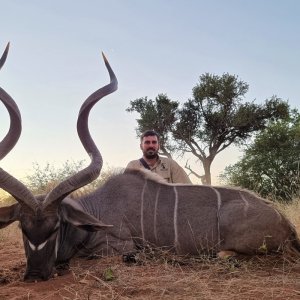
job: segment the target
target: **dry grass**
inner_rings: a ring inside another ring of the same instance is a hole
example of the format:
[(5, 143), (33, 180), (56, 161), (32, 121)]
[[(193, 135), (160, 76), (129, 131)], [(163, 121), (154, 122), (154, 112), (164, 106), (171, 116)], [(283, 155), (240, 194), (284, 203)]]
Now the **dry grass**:
[[(180, 260), (170, 264), (169, 256), (165, 260), (161, 257), (156, 261), (152, 258), (144, 261), (143, 265), (125, 265), (115, 257), (102, 259), (96, 262), (92, 262), (90, 267), (82, 266), (82, 261), (75, 260), (72, 270), (75, 282), (72, 286), (65, 287), (60, 293), (68, 299), (192, 299), (289, 299), (297, 299), (300, 295), (299, 273), (295, 277), (295, 266), (281, 257), (255, 257), (221, 261), (214, 259), (184, 259), (183, 265)], [(110, 275), (108, 281), (106, 275), (108, 271)]]
[(300, 200), (299, 198), (297, 199), (293, 199), (295, 200), (291, 203), (276, 203), (277, 207), (284, 213), (295, 226), (298, 230), (299, 228), (299, 235), (300, 233)]

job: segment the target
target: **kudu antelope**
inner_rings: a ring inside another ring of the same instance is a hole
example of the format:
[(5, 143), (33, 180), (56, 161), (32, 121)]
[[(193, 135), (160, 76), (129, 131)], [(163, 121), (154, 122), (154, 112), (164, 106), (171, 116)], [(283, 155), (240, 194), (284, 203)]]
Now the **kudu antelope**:
[[(90, 166), (61, 183), (46, 195), (35, 196), (19, 181), (0, 168), (0, 187), (12, 195), (19, 202), (9, 207), (0, 208), (0, 229), (18, 220), (22, 231), (27, 264), (24, 279), (28, 281), (37, 280), (47, 280), (55, 271), (55, 266), (62, 263), (67, 263), (74, 255), (87, 256), (95, 254), (101, 255), (124, 254), (135, 252), (139, 248), (149, 244), (165, 248), (180, 254), (198, 255), (203, 252), (212, 252), (231, 251), (247, 254), (255, 254), (262, 249), (270, 251), (279, 251), (286, 247), (295, 253), (299, 254), (300, 244), (295, 230), (290, 222), (267, 201), (260, 198), (248, 191), (230, 188), (193, 185), (174, 185), (163, 182), (151, 173), (133, 170), (115, 176), (108, 180), (103, 187), (88, 195), (82, 197), (77, 201), (66, 197), (73, 191), (94, 180), (99, 175), (102, 165), (102, 158), (90, 135), (88, 127), (88, 118), (90, 110), (97, 101), (117, 89), (117, 79), (104, 56), (105, 63), (112, 82), (91, 95), (83, 104), (79, 113), (77, 127), (80, 140), (91, 159)], [(0, 88), (0, 98), (8, 110), (11, 120), (9, 132), (0, 144), (0, 159), (10, 152), (16, 143), (21, 133), (21, 117), (17, 106), (13, 100), (4, 90)], [(4, 64), (8, 51), (7, 47), (0, 61), (0, 68)]]

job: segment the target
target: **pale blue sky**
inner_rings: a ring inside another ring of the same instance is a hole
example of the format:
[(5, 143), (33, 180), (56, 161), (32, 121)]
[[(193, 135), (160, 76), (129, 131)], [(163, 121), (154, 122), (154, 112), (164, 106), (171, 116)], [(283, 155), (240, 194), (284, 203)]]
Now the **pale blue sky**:
[[(88, 159), (76, 134), (76, 120), (81, 103), (95, 90), (108, 83), (109, 78), (101, 57), (101, 51), (105, 52), (119, 80), (119, 90), (96, 105), (91, 114), (90, 128), (104, 158), (104, 167), (125, 167), (128, 161), (140, 157), (139, 142), (135, 136), (136, 116), (125, 111), (131, 100), (146, 96), (153, 98), (160, 93), (165, 93), (174, 100), (185, 101), (191, 96), (191, 92), (201, 74), (207, 72), (221, 75), (226, 72), (237, 75), (251, 86), (245, 100), (261, 102), (275, 94), (299, 109), (300, 31), (300, 0), (213, 0), (209, 1), (195, 0), (170, 1), (144, 0), (79, 1), (53, 0), (49, 1), (27, 0), (11, 0), (1, 2), (0, 37), (0, 53), (4, 51), (7, 42), (11, 41), (11, 49), (6, 63), (0, 73), (0, 85), (18, 102), (23, 118), (23, 131), (19, 142), (9, 155), (1, 161), (1, 167), (18, 177), (31, 172), (33, 161), (43, 165), (47, 162), (59, 165), (68, 159), (75, 160)], [(212, 172), (215, 177), (227, 165), (238, 161), (238, 152), (230, 149), (219, 156), (213, 163)], [(8, 118), (6, 110), (0, 104), (0, 139), (8, 130)]]

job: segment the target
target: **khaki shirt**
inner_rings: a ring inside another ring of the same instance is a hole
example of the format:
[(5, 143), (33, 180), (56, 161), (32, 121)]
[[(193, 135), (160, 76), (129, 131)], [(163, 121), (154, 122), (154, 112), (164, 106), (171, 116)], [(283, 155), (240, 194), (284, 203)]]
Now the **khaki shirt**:
[[(172, 183), (176, 183), (191, 184), (191, 182), (189, 178), (181, 166), (179, 166), (177, 162), (176, 162), (172, 159), (165, 157), (159, 157), (159, 158), (155, 165), (151, 167), (152, 166), (149, 166), (151, 171), (159, 175), (167, 181), (167, 182)], [(134, 160), (129, 162), (126, 168), (127, 169), (143, 169), (145, 168), (142, 163), (138, 160)]]

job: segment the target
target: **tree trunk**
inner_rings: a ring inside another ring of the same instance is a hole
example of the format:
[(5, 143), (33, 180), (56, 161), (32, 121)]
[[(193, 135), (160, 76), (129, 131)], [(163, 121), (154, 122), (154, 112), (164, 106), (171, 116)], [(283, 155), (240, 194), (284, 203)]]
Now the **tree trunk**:
[(211, 170), (210, 172), (211, 165), (211, 161), (207, 160), (206, 159), (203, 163), (204, 173), (203, 180), (202, 178), (202, 183), (207, 185), (211, 185)]
[(201, 180), (201, 183), (204, 185), (211, 185), (211, 172), (210, 170), (212, 161), (206, 158), (204, 161), (201, 160), (203, 167), (204, 171), (204, 175), (201, 175), (196, 172), (192, 169), (188, 163), (187, 161), (185, 167), (185, 168), (190, 171), (190, 174), (187, 175), (189, 175), (192, 174)]

